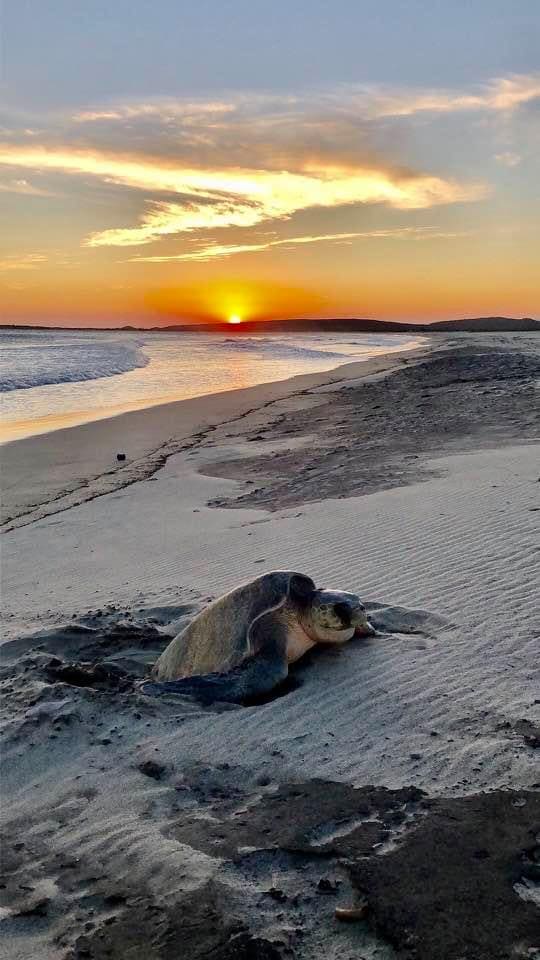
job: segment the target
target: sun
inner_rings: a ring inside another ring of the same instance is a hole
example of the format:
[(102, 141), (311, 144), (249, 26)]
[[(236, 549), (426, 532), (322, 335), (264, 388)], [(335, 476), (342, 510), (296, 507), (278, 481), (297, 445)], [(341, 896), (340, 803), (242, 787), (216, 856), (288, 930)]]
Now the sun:
[(229, 317), (228, 322), (230, 324), (240, 324), (242, 321), (239, 315), (234, 314)]

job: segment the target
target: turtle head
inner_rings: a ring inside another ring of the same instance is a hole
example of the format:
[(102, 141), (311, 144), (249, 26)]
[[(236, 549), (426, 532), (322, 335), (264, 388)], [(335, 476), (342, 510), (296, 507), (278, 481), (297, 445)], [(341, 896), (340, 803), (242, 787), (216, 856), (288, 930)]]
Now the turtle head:
[(313, 592), (309, 608), (306, 612), (308, 621), (305, 625), (308, 632), (317, 642), (341, 644), (349, 640), (355, 635), (375, 634), (375, 632), (368, 620), (365, 607), (357, 595), (341, 591), (320, 589)]

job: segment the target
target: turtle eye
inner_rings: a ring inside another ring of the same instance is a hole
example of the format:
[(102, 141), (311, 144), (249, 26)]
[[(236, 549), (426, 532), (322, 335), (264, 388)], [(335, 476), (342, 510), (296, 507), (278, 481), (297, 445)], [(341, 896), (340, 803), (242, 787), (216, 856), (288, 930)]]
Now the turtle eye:
[(340, 619), (345, 626), (349, 626), (351, 622), (351, 614), (350, 607), (345, 602), (339, 602), (334, 605), (334, 612)]

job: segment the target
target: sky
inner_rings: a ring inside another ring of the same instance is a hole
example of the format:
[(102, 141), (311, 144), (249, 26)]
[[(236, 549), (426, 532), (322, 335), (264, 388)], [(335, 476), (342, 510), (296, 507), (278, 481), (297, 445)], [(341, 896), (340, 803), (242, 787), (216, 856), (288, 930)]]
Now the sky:
[(537, 0), (284, 0), (113, 0), (2, 0), (0, 30), (0, 322), (83, 326), (150, 325), (211, 320), (347, 316), (416, 321), (486, 315), (533, 316), (540, 315), (540, 5)]

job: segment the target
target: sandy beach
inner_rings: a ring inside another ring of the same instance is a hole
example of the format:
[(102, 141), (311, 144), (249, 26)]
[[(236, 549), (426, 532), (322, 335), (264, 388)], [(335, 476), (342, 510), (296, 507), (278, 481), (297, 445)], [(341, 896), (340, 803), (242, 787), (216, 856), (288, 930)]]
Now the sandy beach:
[[(502, 960), (539, 957), (538, 866), (540, 721), (538, 587), (540, 337), (524, 334), (433, 335), (415, 349), (292, 380), (161, 406), (9, 443), (2, 448), (2, 697), (4, 855), (0, 915), (8, 956), (17, 960), (293, 958), (297, 960)], [(157, 701), (140, 695), (137, 684), (170, 640), (208, 600), (269, 569), (302, 570), (322, 585), (357, 592), (387, 626), (379, 635), (302, 659), (281, 694), (255, 706), (201, 705), (185, 697)], [(362, 904), (363, 915), (356, 923), (339, 923), (335, 909)]]

